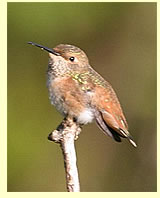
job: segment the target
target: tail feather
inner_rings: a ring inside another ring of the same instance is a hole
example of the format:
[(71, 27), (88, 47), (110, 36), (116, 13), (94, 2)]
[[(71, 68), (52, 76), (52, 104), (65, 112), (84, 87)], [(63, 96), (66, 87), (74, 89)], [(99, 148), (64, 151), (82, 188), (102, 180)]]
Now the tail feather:
[(123, 138), (127, 138), (130, 143), (135, 147), (137, 147), (136, 143), (135, 142), (132, 137), (128, 131), (125, 131), (121, 129), (119, 129), (119, 134), (117, 131), (113, 129), (109, 126), (107, 124), (103, 118), (102, 114), (100, 113), (102, 112), (97, 111), (96, 114), (95, 119), (96, 117), (96, 122), (99, 128), (106, 134), (113, 138), (115, 141), (120, 142), (121, 142), (121, 137)]
[(102, 116), (100, 112), (98, 110), (96, 113), (96, 122), (99, 128), (106, 134), (113, 138), (115, 141), (120, 142), (121, 142), (121, 140), (120, 135), (107, 125), (105, 121), (104, 121)]
[(131, 136), (128, 136), (127, 138), (131, 144), (135, 147), (137, 147), (137, 145)]
[(121, 132), (128, 140), (134, 147), (138, 147), (137, 146), (134, 140), (133, 139), (133, 138), (128, 131), (123, 131), (125, 130), (120, 129)]

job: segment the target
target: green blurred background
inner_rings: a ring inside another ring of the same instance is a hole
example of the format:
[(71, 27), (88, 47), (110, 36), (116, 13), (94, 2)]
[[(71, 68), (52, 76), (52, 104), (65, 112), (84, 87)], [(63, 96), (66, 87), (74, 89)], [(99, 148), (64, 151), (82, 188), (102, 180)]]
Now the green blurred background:
[(96, 127), (94, 123), (85, 126), (79, 138), (76, 142), (76, 147), (81, 187), (81, 191), (86, 192), (90, 191), (95, 192), (101, 191), (105, 192), (112, 191), (157, 191), (157, 152), (156, 148), (157, 144), (156, 129), (156, 3), (8, 3), (8, 191), (66, 191), (64, 167), (62, 155), (59, 145), (48, 141), (46, 136), (62, 121), (62, 117), (50, 103), (46, 86), (46, 73), (48, 61), (48, 54), (35, 47), (27, 44), (29, 40), (49, 47), (53, 47), (61, 43), (73, 44), (83, 49), (87, 54), (90, 60), (90, 64), (106, 79), (110, 82), (117, 93), (127, 118), (131, 133), (138, 144), (138, 149), (133, 148), (125, 139), (122, 143), (116, 143), (110, 138), (106, 136)]

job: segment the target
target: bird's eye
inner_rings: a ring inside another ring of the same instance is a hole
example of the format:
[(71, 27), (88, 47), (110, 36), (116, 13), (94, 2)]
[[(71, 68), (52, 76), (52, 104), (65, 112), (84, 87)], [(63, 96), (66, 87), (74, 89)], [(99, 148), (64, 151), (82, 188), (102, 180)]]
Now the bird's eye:
[(73, 62), (75, 59), (75, 57), (70, 57), (69, 60)]

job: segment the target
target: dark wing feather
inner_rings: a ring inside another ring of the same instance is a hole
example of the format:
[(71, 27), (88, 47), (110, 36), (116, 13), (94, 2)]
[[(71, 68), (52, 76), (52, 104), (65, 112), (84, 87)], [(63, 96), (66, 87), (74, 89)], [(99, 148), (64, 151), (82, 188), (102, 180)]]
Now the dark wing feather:
[(121, 139), (119, 134), (110, 127), (107, 125), (102, 116), (102, 113), (98, 111), (96, 111), (96, 117), (95, 115), (96, 119), (96, 122), (99, 128), (106, 134), (113, 138), (115, 141), (120, 142), (121, 142)]

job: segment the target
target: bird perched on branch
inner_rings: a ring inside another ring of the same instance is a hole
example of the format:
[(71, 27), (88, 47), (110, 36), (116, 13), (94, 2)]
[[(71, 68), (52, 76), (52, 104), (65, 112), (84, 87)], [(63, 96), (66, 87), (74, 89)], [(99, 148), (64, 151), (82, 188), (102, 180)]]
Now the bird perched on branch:
[(136, 148), (136, 144), (130, 134), (128, 130), (128, 125), (124, 115), (118, 99), (115, 92), (109, 83), (99, 74), (90, 66), (89, 61), (85, 53), (79, 48), (72, 45), (65, 44), (61, 44), (52, 49), (43, 46), (32, 42), (28, 42), (31, 44), (49, 52), (48, 76), (48, 80), (47, 84), (48, 86), (51, 103), (55, 106), (60, 113), (66, 117), (68, 116), (74, 119), (78, 123), (82, 125), (89, 123), (95, 120), (100, 129), (106, 134), (113, 138), (116, 142), (121, 142), (121, 138), (127, 138), (132, 145)]

